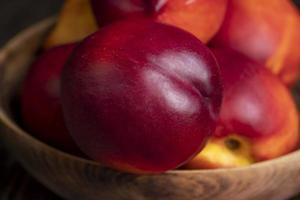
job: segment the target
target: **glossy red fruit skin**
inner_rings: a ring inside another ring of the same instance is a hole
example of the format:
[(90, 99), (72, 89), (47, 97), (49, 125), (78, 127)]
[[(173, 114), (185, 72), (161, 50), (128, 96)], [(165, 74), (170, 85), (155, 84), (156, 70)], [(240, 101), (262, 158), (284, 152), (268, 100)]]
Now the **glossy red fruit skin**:
[(151, 14), (152, 11), (151, 4), (144, 0), (121, 0), (123, 1), (115, 0), (91, 0), (92, 7), (97, 20), (100, 26), (109, 24), (113, 22), (118, 21), (125, 18), (137, 18), (146, 17), (146, 16)]
[(192, 35), (177, 28), (153, 22), (136, 20), (119, 22), (106, 27), (84, 40), (74, 52), (70, 60), (64, 69), (62, 83), (62, 94), (64, 114), (67, 126), (78, 145), (88, 156), (110, 167), (124, 171), (135, 173), (158, 173), (175, 168), (187, 161), (201, 150), (206, 140), (214, 131), (222, 97), (222, 90), (218, 66), (210, 50)]
[(64, 65), (75, 46), (74, 44), (67, 45), (56, 47), (43, 52), (32, 65), (24, 82), (22, 88), (20, 101), (21, 107), (21, 115), (25, 128), (32, 134), (39, 139), (51, 145), (72, 153), (78, 152), (79, 151), (67, 130), (64, 123), (60, 99), (60, 82), (61, 72)]
[(222, 24), (227, 8), (228, 0), (192, 0), (194, 1), (186, 0), (121, 0), (123, 1), (115, 0), (91, 0), (91, 3), (95, 17), (100, 27), (107, 25), (114, 22), (126, 19), (150, 19), (160, 23), (171, 25), (180, 28), (193, 34), (204, 43), (208, 43), (217, 32)]
[[(260, 81), (264, 81), (265, 76), (271, 76), (269, 71), (265, 69), (259, 64), (253, 60), (249, 59), (237, 52), (227, 49), (218, 49), (216, 48), (212, 50), (220, 65), (224, 88), (224, 94), (223, 105), (220, 117), (221, 122), (224, 126), (224, 129), (220, 129), (216, 134), (217, 135), (223, 136), (229, 133), (235, 133), (233, 132), (241, 133), (245, 136), (252, 138), (260, 137), (268, 134), (272, 134), (273, 130), (265, 130), (269, 127), (274, 127), (276, 123), (274, 116), (270, 115), (266, 115), (269, 111), (273, 111), (271, 102), (266, 102), (263, 100), (269, 100), (268, 93), (265, 88), (259, 87)], [(260, 113), (253, 112), (256, 110), (260, 112)], [(276, 79), (274, 76), (272, 79)], [(239, 106), (243, 105), (243, 107)]]
[[(288, 90), (279, 79), (267, 69), (259, 63), (235, 51), (222, 48), (214, 48), (212, 50), (219, 63), (224, 87), (223, 98), (218, 125), (214, 136), (219, 137), (224, 137), (235, 134), (248, 138), (253, 146), (253, 156), (259, 161), (269, 159), (283, 155), (292, 151), (296, 148), (299, 141), (298, 130), (298, 119), (294, 120), (297, 115), (296, 107)], [(279, 148), (280, 152), (273, 155), (263, 152), (269, 152), (268, 148)], [(263, 147), (263, 141), (268, 142), (266, 141), (273, 138), (273, 145), (269, 142), (264, 151)], [(285, 141), (284, 145), (279, 145), (285, 137), (290, 137)], [(291, 124), (286, 120), (296, 121), (296, 124)], [(259, 149), (253, 145), (260, 146)]]

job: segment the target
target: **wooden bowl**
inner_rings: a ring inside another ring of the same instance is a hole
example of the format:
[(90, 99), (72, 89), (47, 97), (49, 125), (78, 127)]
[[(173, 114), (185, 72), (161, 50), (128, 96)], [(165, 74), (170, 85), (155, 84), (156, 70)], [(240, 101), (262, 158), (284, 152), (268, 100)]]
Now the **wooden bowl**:
[(176, 170), (159, 175), (140, 176), (122, 173), (104, 167), (96, 163), (61, 152), (37, 140), (21, 129), (17, 122), (15, 111), (17, 107), (16, 101), (19, 87), (29, 64), (32, 60), (44, 37), (54, 22), (54, 19), (47, 19), (23, 32), (10, 41), (0, 52), (0, 139), (26, 170), (47, 187), (63, 197), (70, 200), (195, 200), (219, 200), (238, 199), (242, 200), (253, 199), (258, 200), (262, 199), (283, 200), (300, 192), (300, 152), (298, 151), (277, 159), (252, 165), (250, 167), (230, 169), (183, 171)]

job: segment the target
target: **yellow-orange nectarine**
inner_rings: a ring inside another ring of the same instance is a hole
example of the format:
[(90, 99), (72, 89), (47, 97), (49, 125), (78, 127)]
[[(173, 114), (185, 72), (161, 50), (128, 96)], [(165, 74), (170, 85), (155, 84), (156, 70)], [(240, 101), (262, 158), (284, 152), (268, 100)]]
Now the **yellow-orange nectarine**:
[(283, 82), (290, 85), (296, 80), (300, 64), (300, 17), (298, 9), (293, 5), (292, 1), (286, 0), (229, 0), (228, 8), (223, 25), (212, 42), (212, 46), (225, 47), (229, 47), (242, 53), (253, 59), (266, 65), (274, 74), (278, 75)]
[(44, 44), (45, 48), (48, 48), (61, 45), (80, 41), (87, 36), (97, 30), (97, 26), (96, 21), (93, 14), (89, 0), (66, 0), (61, 11), (59, 16), (58, 21), (54, 28), (50, 33)]

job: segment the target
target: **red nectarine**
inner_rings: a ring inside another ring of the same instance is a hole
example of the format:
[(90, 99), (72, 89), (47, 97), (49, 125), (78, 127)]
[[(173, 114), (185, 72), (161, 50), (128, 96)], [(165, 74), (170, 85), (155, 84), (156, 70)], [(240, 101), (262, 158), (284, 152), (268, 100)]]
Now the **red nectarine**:
[(215, 133), (204, 150), (187, 165), (188, 168), (208, 168), (231, 167), (244, 166), (259, 161), (276, 158), (295, 150), (299, 141), (299, 131), (298, 126), (299, 122), (298, 115), (295, 104), (287, 88), (282, 84), (278, 78), (258, 63), (236, 52), (222, 49), (215, 49), (213, 50), (220, 65), (224, 88), (224, 96), (220, 114), (220, 118)]
[(136, 173), (157, 173), (176, 168), (185, 162), (201, 150), (206, 140), (214, 132), (222, 97), (222, 89), (219, 74), (219, 68), (210, 50), (192, 35), (180, 29), (146, 20), (138, 21), (125, 21), (113, 24), (104, 28), (83, 41), (75, 51), (63, 72), (62, 89), (63, 108), (67, 126), (80, 148), (90, 157), (110, 167), (124, 171)]
[(75, 45), (71, 44), (53, 48), (46, 51), (41, 55), (37, 59), (33, 64), (26, 78), (22, 88), (21, 97), (21, 114), (25, 127), (36, 137), (47, 143), (66, 151), (74, 153), (79, 151), (68, 132), (64, 123), (60, 99), (60, 83), (61, 71), (64, 65), (72, 51)]
[(111, 23), (111, 22), (126, 18), (150, 18), (154, 19), (158, 22), (176, 26), (190, 32), (196, 36), (203, 42), (208, 42), (215, 34), (219, 30), (225, 14), (228, 0), (192, 0), (194, 1), (186, 0), (121, 0), (123, 1), (115, 0), (91, 0), (95, 15), (100, 25)]

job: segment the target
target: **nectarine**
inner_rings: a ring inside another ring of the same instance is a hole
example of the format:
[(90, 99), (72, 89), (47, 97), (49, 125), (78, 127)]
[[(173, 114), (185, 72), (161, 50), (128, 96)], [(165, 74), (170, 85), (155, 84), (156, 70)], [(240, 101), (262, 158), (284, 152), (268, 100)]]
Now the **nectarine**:
[(188, 168), (209, 168), (232, 167), (243, 166), (248, 165), (254, 162), (272, 159), (283, 155), (295, 150), (299, 141), (298, 116), (295, 104), (289, 92), (279, 79), (268, 70), (256, 62), (239, 53), (230, 50), (218, 49), (213, 50), (220, 65), (224, 88), (224, 96), (217, 128), (213, 136), (204, 150), (187, 165)]
[(46, 39), (44, 46), (45, 48), (49, 48), (70, 43), (77, 42), (83, 39), (97, 30), (98, 28), (95, 17), (94, 17), (89, 0), (66, 0), (61, 10), (59, 15), (58, 20), (55, 26), (51, 31), (49, 35)]
[(95, 160), (107, 166), (124, 171), (135, 173), (158, 173), (175, 168), (181, 165), (201, 150), (206, 140), (214, 132), (222, 97), (222, 90), (218, 66), (210, 50), (192, 35), (178, 28), (146, 20), (135, 20), (118, 22), (104, 28), (83, 41), (74, 52), (64, 70), (62, 81), (62, 90), (63, 108), (67, 126), (73, 137), (83, 152)]
[(228, 10), (220, 30), (212, 42), (212, 46), (219, 47), (228, 47), (240, 52), (255, 60), (260, 62), (267, 66), (274, 74), (278, 75), (283, 82), (289, 85), (293, 83), (297, 78), (300, 64), (300, 52), (299, 48), (300, 44), (300, 17), (298, 9), (293, 5), (292, 1), (288, 0), (229, 0)]
[(20, 102), (21, 104), (21, 113), (24, 125), (34, 136), (51, 145), (72, 153), (76, 153), (79, 151), (68, 132), (64, 123), (60, 99), (60, 83), (61, 71), (64, 65), (72, 51), (75, 45), (74, 44), (70, 44), (49, 49), (39, 56), (30, 69), (28, 74), (24, 82), (22, 89)]
[(91, 0), (95, 15), (100, 25), (104, 25), (125, 18), (150, 18), (154, 19), (158, 22), (176, 26), (190, 32), (196, 36), (203, 42), (208, 42), (213, 37), (220, 27), (226, 11), (228, 0), (192, 0), (194, 1), (186, 0), (137, 0), (124, 0), (120, 1), (116, 0)]

